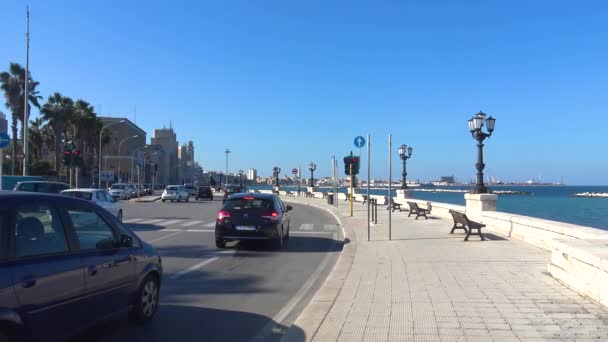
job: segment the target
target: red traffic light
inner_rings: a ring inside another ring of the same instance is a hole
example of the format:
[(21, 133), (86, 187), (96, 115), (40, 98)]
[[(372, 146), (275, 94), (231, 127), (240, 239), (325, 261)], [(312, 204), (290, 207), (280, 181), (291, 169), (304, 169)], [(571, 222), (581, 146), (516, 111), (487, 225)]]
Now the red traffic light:
[(71, 154), (72, 152), (68, 150), (64, 150), (64, 155), (66, 155), (66, 156)]
[(80, 151), (77, 149), (76, 149), (71, 152), (75, 155), (74, 156), (78, 157), (80, 155)]

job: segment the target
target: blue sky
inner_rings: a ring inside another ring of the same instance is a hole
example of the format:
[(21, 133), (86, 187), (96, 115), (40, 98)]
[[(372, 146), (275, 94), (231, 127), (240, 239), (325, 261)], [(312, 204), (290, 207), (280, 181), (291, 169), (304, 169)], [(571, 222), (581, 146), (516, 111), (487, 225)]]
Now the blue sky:
[[(36, 1), (29, 1), (32, 22), (30, 68), (45, 98), (55, 91), (91, 102), (103, 115), (133, 117), (136, 107), (138, 124), (151, 135), (154, 128), (173, 125), (181, 142), (194, 140), (197, 160), (207, 169), (225, 169), (224, 148), (231, 148), (230, 171), (254, 167), (263, 176), (270, 175), (275, 164), (286, 170), (315, 161), (319, 175), (330, 175), (331, 155), (341, 157), (354, 149), (354, 136), (372, 134), (372, 178), (388, 178), (388, 133), (393, 135), (393, 177), (398, 179), (401, 168), (396, 151), (402, 142), (415, 148), (408, 164), (408, 178), (426, 181), (453, 174), (461, 181), (470, 181), (475, 175), (476, 146), (467, 129), (467, 119), (480, 110), (497, 118), (495, 134), (485, 143), (486, 174), (505, 180), (522, 181), (541, 176), (543, 181), (563, 181), (569, 184), (608, 184), (608, 161), (605, 157), (608, 96), (608, 4), (603, 1), (278, 1)], [(10, 61), (24, 63), (25, 1), (4, 1), (0, 6), (3, 43), (0, 52), (0, 69), (6, 70)]]

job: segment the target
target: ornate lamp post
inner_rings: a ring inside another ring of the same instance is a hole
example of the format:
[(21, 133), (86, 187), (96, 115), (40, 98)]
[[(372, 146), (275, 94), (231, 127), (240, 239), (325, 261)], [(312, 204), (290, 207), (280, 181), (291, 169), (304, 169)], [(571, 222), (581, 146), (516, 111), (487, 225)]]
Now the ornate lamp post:
[[(488, 189), (483, 182), (483, 170), (485, 166), (483, 162), (483, 142), (486, 138), (490, 137), (494, 129), (496, 119), (492, 118), (491, 116), (486, 119), (486, 114), (481, 111), (468, 120), (469, 131), (471, 132), (472, 136), (479, 143), (477, 144), (478, 150), (478, 159), (476, 164), (477, 172), (476, 182), (475, 186), (471, 189), (471, 193), (476, 194), (481, 194), (488, 193)], [(488, 133), (483, 132), (482, 129), (485, 123)]]
[(242, 177), (242, 176), (244, 172), (243, 170), (239, 170), (238, 172), (239, 178), (239, 184), (241, 188), (243, 186)]
[(407, 189), (406, 176), (407, 176), (406, 167), (406, 160), (410, 158), (412, 154), (413, 148), (408, 146), (404, 144), (403, 144), (398, 148), (398, 153), (400, 157), (403, 162), (402, 181), (401, 189)]
[(276, 166), (274, 167), (273, 168), (273, 175), (275, 178), (275, 185), (277, 188), (278, 190), (279, 186), (279, 175), (281, 171), (281, 168)]
[(314, 172), (316, 169), (316, 164), (315, 164), (311, 162), (309, 165), (309, 169), (311, 173), (310, 184), (311, 187), (314, 187), (314, 179), (313, 174), (314, 176)]

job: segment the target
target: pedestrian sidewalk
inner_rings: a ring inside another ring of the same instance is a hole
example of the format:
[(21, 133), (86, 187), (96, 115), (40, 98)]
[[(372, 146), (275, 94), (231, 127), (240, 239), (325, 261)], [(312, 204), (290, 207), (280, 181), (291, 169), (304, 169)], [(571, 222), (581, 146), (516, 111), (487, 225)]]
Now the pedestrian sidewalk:
[(431, 213), (428, 220), (408, 218), (408, 211), (392, 212), (392, 242), (389, 238), (388, 212), (385, 206), (378, 206), (378, 224), (371, 228), (371, 241), (367, 241), (367, 204), (354, 203), (354, 216), (350, 217), (347, 202), (339, 201), (339, 208), (327, 205), (326, 200), (306, 198), (289, 198), (285, 200), (315, 205), (336, 213), (341, 219), (346, 235), (345, 245), (340, 259), (324, 284), (284, 337), (282, 341), (542, 341), (549, 340), (608, 341), (608, 310), (589, 299), (580, 295), (557, 281), (546, 272), (550, 259), (549, 252), (517, 240), (510, 240), (496, 234), (485, 234), (489, 241), (481, 241), (474, 235), (465, 243), (463, 233), (449, 234), (453, 222), (436, 218)]

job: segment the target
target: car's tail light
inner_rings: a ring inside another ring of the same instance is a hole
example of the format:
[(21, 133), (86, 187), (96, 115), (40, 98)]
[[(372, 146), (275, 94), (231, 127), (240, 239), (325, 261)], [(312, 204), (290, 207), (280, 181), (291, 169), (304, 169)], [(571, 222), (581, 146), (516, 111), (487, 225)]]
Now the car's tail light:
[(217, 220), (221, 222), (225, 220), (226, 219), (231, 217), (231, 213), (227, 211), (219, 211), (217, 214)]
[(256, 199), (252, 196), (246, 196), (242, 198), (245, 200), (252, 200)]
[(269, 220), (273, 222), (277, 222), (279, 219), (279, 214), (276, 212), (270, 212), (268, 213), (262, 214), (261, 217)]

